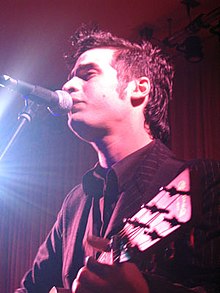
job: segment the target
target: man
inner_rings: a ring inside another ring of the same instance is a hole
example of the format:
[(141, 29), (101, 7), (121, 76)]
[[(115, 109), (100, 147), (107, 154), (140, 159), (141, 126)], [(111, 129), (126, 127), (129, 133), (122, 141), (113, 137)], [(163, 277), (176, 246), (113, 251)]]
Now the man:
[(137, 213), (142, 203), (147, 203), (157, 194), (160, 187), (165, 186), (177, 176), (186, 166), (185, 162), (177, 161), (164, 144), (169, 136), (168, 115), (168, 103), (172, 94), (173, 67), (169, 64), (169, 59), (156, 47), (147, 42), (141, 45), (134, 44), (101, 31), (95, 30), (88, 31), (83, 28), (75, 33), (72, 39), (73, 53), (67, 57), (71, 70), (68, 81), (64, 84), (63, 89), (71, 94), (74, 106), (68, 115), (68, 125), (77, 136), (91, 144), (98, 154), (98, 164), (85, 174), (81, 184), (73, 189), (65, 200), (53, 228), (39, 250), (32, 268), (23, 279), (22, 287), (15, 292), (41, 293), (48, 292), (54, 286), (70, 289), (73, 293), (102, 292), (152, 293), (157, 292), (217, 292), (219, 264), (219, 259), (214, 257), (217, 247), (219, 223), (217, 194), (219, 193), (220, 164), (204, 161), (187, 164), (190, 169), (196, 192), (194, 203), (200, 203), (194, 225), (179, 235), (164, 247), (158, 247), (158, 251), (145, 259), (145, 254), (141, 254), (136, 264), (134, 256), (129, 262), (104, 264), (97, 260), (97, 251), (108, 251), (110, 246), (109, 239), (120, 231), (124, 218), (129, 218)]

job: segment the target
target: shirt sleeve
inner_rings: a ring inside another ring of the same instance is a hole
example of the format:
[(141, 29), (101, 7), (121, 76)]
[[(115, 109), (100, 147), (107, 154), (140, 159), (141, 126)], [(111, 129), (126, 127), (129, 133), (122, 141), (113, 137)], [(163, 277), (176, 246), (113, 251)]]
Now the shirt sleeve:
[(53, 286), (62, 287), (62, 210), (61, 210), (53, 227), (49, 233), (46, 239), (40, 247), (38, 251), (34, 261), (32, 267), (25, 275), (21, 283), (21, 288), (16, 289), (15, 293), (48, 293)]

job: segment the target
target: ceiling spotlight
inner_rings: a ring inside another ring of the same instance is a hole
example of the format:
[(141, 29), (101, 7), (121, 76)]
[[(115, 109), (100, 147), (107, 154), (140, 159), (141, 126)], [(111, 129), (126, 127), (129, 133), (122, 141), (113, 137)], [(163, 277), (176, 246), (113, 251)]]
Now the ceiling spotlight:
[(190, 12), (192, 8), (194, 8), (200, 5), (200, 1), (194, 0), (182, 0), (181, 3), (182, 4), (186, 5), (187, 12), (188, 16), (190, 16)]
[(198, 36), (188, 36), (182, 44), (177, 45), (176, 49), (179, 51), (184, 53), (185, 57), (188, 61), (193, 63), (200, 62), (203, 58), (203, 48), (201, 40)]

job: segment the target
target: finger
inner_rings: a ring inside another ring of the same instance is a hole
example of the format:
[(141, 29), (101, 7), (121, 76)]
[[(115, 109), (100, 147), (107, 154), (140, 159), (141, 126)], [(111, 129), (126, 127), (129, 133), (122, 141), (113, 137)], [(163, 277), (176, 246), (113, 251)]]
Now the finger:
[(87, 259), (86, 257), (86, 262), (85, 264), (89, 271), (95, 274), (100, 277), (100, 278), (105, 279), (105, 277), (109, 275), (112, 266), (106, 265), (108, 264), (103, 264), (99, 262), (92, 257), (88, 257)]
[(84, 284), (83, 285), (79, 282), (80, 281), (76, 279), (73, 281), (72, 288), (72, 293), (91, 293), (91, 288), (90, 288)]
[(100, 289), (105, 285), (105, 281), (97, 275), (89, 270), (87, 267), (84, 267), (80, 269), (75, 280), (74, 281), (72, 285), (72, 292), (77, 293), (86, 293), (87, 291), (91, 293), (96, 292), (101, 292)]
[(72, 285), (72, 291), (70, 292), (75, 293), (91, 293), (91, 290), (80, 286), (79, 287), (77, 281), (74, 281)]
[(91, 235), (92, 236), (88, 236), (87, 239), (88, 243), (95, 248), (100, 251), (104, 251), (106, 252), (110, 251), (110, 244), (109, 246), (110, 241), (107, 239), (102, 238)]

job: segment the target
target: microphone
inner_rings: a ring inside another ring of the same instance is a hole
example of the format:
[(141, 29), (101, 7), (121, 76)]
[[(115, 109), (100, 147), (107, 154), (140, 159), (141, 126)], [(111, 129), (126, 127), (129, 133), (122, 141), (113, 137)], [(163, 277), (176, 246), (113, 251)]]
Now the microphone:
[(68, 113), (71, 109), (73, 105), (73, 102), (71, 97), (69, 93), (65, 91), (60, 90), (52, 91), (39, 86), (34, 85), (18, 80), (12, 78), (7, 75), (0, 75), (0, 86), (8, 88), (21, 94), (28, 97), (30, 99), (38, 104), (42, 104), (46, 105), (49, 111), (54, 115), (63, 115)]

